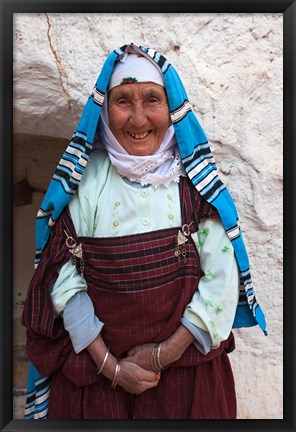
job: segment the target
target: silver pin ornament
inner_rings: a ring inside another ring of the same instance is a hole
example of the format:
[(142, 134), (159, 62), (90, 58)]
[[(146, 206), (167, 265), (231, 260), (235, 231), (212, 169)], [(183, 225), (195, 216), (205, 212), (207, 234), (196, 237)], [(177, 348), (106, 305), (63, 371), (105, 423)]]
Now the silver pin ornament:
[(177, 238), (177, 244), (175, 252), (175, 255), (178, 259), (180, 264), (182, 257), (185, 264), (187, 262), (187, 258), (186, 243), (190, 234), (190, 225), (194, 222), (192, 222), (188, 225), (189, 224), (184, 224), (181, 229), (181, 230), (178, 231)]
[(84, 268), (83, 251), (82, 244), (81, 242), (78, 246), (77, 244), (73, 238), (74, 237), (69, 236), (66, 231), (64, 231), (67, 237), (66, 241), (66, 245), (69, 249), (69, 251), (72, 255), (71, 261), (73, 265), (77, 265), (77, 257), (80, 261), (80, 268), (79, 266), (81, 278), (82, 277), (84, 276)]

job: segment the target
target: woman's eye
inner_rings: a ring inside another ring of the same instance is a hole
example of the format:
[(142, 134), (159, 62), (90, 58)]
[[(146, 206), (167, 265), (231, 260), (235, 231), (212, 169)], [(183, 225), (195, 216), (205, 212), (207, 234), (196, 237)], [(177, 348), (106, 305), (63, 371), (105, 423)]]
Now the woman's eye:
[(128, 104), (128, 100), (126, 99), (122, 99), (124, 98), (120, 99), (117, 101), (117, 104), (120, 106), (127, 106)]
[(155, 105), (159, 103), (159, 99), (155, 97), (151, 97), (150, 99), (149, 97), (148, 104), (153, 105)]

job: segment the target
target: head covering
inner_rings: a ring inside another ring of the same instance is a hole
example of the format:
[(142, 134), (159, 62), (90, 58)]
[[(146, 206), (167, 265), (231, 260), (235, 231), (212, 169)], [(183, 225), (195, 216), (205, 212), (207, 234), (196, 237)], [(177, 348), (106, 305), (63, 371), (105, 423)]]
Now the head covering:
[(69, 144), (60, 161), (37, 215), (36, 228), (36, 265), (40, 259), (41, 253), (50, 235), (50, 230), (77, 189), (92, 150), (102, 106), (116, 62), (122, 58), (127, 51), (138, 53), (155, 62), (160, 69), (163, 77), (167, 94), (171, 121), (174, 127), (175, 135), (184, 168), (193, 185), (203, 197), (217, 209), (226, 232), (232, 243), (240, 272), (241, 287), (240, 296), (233, 327), (246, 327), (258, 324), (266, 335), (266, 324), (263, 312), (256, 299), (250, 273), (249, 262), (240, 227), (238, 214), (234, 203), (226, 187), (218, 176), (217, 168), (205, 135), (196, 117), (193, 112), (183, 85), (176, 71), (166, 58), (159, 53), (146, 47), (129, 44), (112, 52), (108, 57), (99, 76), (94, 89), (86, 105), (78, 125)]
[[(100, 137), (104, 146), (107, 150), (112, 164), (122, 176), (127, 178), (132, 181), (138, 182), (142, 185), (150, 184), (155, 187), (162, 185), (168, 185), (172, 180), (177, 182), (184, 171), (174, 134), (174, 129), (172, 124), (168, 129), (160, 146), (153, 155), (141, 156), (137, 156), (129, 154), (116, 139), (109, 127), (109, 118), (107, 106), (107, 99), (108, 95), (106, 94), (101, 112), (100, 123)], [(160, 68), (151, 58), (147, 58), (137, 52), (136, 54), (132, 47), (127, 48), (124, 54), (116, 63), (113, 70), (108, 87), (109, 91), (116, 87), (124, 84), (150, 82), (164, 87), (164, 83)]]
[(164, 82), (160, 70), (154, 61), (153, 65), (153, 62), (142, 55), (125, 52), (124, 56), (118, 61), (114, 68), (109, 84), (108, 88), (110, 91), (113, 87), (127, 83), (148, 82), (153, 82), (159, 85), (164, 86)]

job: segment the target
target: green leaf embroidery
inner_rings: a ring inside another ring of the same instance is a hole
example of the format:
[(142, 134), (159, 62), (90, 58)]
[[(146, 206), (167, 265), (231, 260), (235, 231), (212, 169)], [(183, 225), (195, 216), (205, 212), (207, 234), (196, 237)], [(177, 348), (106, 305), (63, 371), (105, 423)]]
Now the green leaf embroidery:
[(206, 307), (213, 307), (213, 301), (209, 299), (207, 299), (205, 303)]
[(225, 245), (221, 250), (222, 253), (230, 253), (231, 249), (229, 246)]
[(200, 240), (199, 241), (199, 245), (202, 250), (203, 247), (205, 242)]
[(223, 311), (223, 309), (219, 304), (215, 309), (215, 311), (216, 315), (217, 315)]
[(207, 270), (205, 273), (205, 278), (208, 280), (212, 280), (214, 277), (214, 275), (212, 271), (211, 270)]
[(215, 322), (211, 320), (210, 322), (209, 320), (209, 324), (212, 330), (212, 336), (214, 340), (217, 340), (218, 339), (218, 335), (215, 323), (213, 323)]
[(207, 237), (209, 233), (210, 229), (209, 231), (209, 228), (205, 228), (207, 227), (203, 228), (200, 230), (200, 235)]
[[(216, 304), (213, 299), (209, 298), (207, 300), (206, 298), (205, 304), (206, 308), (210, 307), (214, 308), (215, 306), (215, 311), (216, 315), (217, 315), (223, 311), (223, 308), (219, 305)], [(213, 324), (213, 321), (212, 322)]]

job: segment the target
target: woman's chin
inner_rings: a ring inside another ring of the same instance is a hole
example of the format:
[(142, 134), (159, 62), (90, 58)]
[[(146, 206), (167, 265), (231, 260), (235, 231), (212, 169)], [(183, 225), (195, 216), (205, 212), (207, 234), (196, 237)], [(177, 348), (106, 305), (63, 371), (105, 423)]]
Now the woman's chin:
[(138, 150), (134, 150), (133, 153), (130, 154), (133, 154), (135, 156), (150, 156), (152, 153), (148, 150), (142, 150), (136, 149)]
[(159, 147), (159, 145), (154, 142), (149, 142), (149, 139), (145, 139), (141, 140), (137, 140), (137, 142), (129, 143), (123, 146), (128, 153), (135, 156), (148, 156), (153, 154)]

